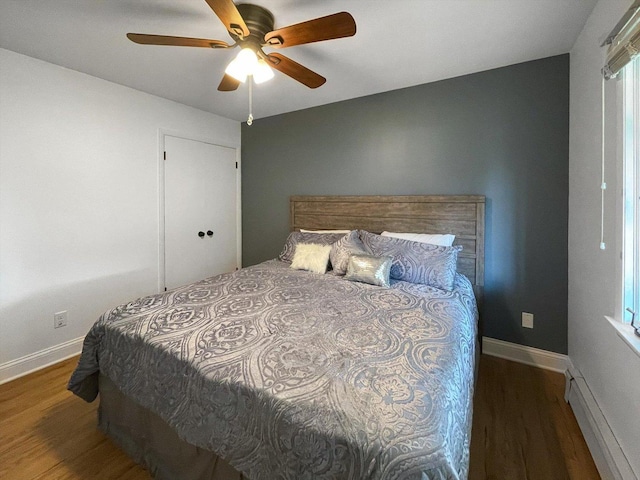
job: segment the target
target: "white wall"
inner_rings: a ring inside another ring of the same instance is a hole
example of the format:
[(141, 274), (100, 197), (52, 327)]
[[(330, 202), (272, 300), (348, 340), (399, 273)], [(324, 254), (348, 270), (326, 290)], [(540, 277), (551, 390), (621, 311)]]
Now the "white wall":
[[(9, 51), (0, 48), (0, 381), (22, 368), (16, 362), (32, 367), (78, 348), (76, 341), (59, 350), (55, 347), (83, 336), (102, 311), (131, 299), (156, 292), (158, 288), (158, 187), (159, 129), (165, 129), (235, 147), (240, 147), (240, 123)], [(53, 330), (53, 312), (68, 310), (68, 327)], [(37, 355), (54, 347), (53, 355)], [(21, 361), (35, 354), (29, 363)]]
[(570, 184), (569, 207), (569, 356), (575, 366), (580, 370), (636, 475), (640, 477), (640, 358), (623, 341), (605, 319), (603, 315), (615, 315), (620, 256), (620, 239), (616, 237), (616, 220), (621, 214), (618, 207), (621, 184), (621, 169), (617, 144), (616, 82), (610, 81), (607, 85), (606, 143), (607, 149), (607, 184), (605, 214), (607, 250), (599, 250), (600, 234), (601, 70), (604, 63), (605, 49), (599, 46), (632, 2), (628, 0), (600, 0), (571, 52), (570, 95)]

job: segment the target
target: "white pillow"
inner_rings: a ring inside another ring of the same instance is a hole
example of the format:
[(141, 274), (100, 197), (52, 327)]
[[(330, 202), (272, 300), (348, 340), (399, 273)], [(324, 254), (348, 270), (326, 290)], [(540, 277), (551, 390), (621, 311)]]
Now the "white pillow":
[(292, 268), (300, 270), (306, 270), (314, 273), (323, 274), (326, 272), (328, 265), (329, 257), (331, 249), (331, 245), (308, 244), (301, 243), (296, 246), (294, 255), (292, 260), (291, 267)]
[(309, 233), (325, 234), (332, 233), (350, 233), (350, 230), (310, 230), (300, 229), (300, 232)]
[(383, 231), (380, 235), (390, 237), (403, 239), (421, 243), (426, 243), (441, 246), (452, 246), (456, 236), (452, 234), (429, 234), (407, 233), (400, 233)]

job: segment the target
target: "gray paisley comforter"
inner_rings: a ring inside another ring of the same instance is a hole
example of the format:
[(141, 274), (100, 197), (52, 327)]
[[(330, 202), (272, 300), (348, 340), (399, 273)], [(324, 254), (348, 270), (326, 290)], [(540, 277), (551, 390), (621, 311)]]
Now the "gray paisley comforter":
[(390, 289), (353, 282), (334, 275), (320, 275), (290, 269), (288, 264), (275, 260), (128, 303), (105, 313), (87, 334), (78, 366), (69, 383), (69, 389), (89, 402), (96, 398), (98, 371), (106, 375), (131, 399), (161, 416), (186, 442), (215, 452), (252, 479), (463, 479), (467, 477), (471, 421), (477, 310), (470, 282), (459, 274), (452, 293), (421, 285), (395, 281)]

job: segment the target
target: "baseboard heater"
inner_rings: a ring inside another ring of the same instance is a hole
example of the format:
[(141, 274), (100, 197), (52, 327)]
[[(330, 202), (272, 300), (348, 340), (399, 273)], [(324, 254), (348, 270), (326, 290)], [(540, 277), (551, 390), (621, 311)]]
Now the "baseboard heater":
[(580, 371), (571, 365), (565, 372), (566, 381), (565, 388), (565, 400), (570, 404), (598, 470), (603, 480), (638, 480), (603, 414), (585, 380)]

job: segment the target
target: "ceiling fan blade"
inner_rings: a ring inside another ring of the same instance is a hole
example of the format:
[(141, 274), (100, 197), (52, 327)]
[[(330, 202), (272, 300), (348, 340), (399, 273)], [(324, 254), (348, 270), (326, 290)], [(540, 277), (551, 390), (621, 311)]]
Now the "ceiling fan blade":
[(133, 33), (127, 33), (127, 37), (132, 41), (139, 44), (156, 45), (181, 46), (211, 48), (228, 48), (233, 46), (226, 43), (225, 41), (218, 40), (169, 36), (159, 35), (153, 35)]
[(241, 81), (239, 81), (229, 75), (225, 74), (220, 83), (218, 87), (218, 91), (233, 91), (237, 89)]
[(266, 56), (269, 65), (273, 68), (287, 75), (310, 88), (318, 88), (326, 82), (325, 78), (300, 64), (294, 61), (289, 58), (277, 53), (272, 53)]
[(276, 48), (283, 48), (303, 44), (352, 36), (356, 34), (356, 26), (355, 21), (349, 13), (345, 12), (341, 12), (335, 14), (300, 23), (272, 31), (265, 35), (265, 43), (270, 46)]
[(235, 4), (230, 0), (205, 0), (207, 3), (229, 31), (242, 38), (248, 37), (250, 32), (243, 18), (239, 12)]

